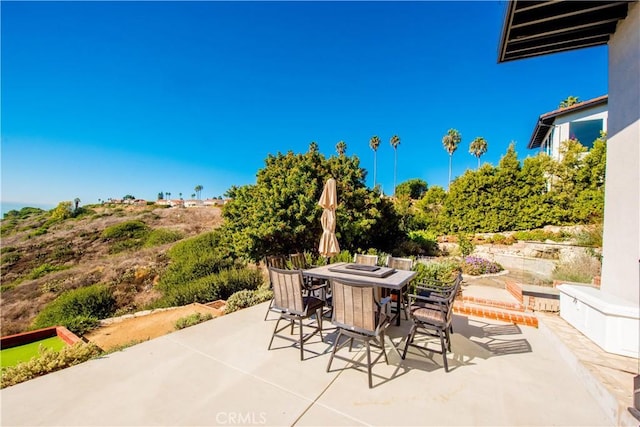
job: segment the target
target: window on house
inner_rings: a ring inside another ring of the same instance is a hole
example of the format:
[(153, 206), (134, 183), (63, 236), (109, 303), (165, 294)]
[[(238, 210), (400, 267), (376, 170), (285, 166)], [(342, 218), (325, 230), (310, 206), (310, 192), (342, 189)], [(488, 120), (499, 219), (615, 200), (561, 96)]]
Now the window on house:
[(597, 119), (595, 120), (591, 120), (571, 122), (570, 125), (570, 138), (579, 140), (578, 141), (583, 145), (589, 149), (593, 147), (593, 143), (600, 135), (600, 133), (603, 129), (603, 119)]

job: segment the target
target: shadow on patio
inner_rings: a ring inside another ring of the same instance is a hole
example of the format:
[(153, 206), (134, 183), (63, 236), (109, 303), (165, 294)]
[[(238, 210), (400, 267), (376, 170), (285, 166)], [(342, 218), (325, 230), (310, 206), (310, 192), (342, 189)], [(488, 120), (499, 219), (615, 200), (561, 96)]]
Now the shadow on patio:
[[(11, 425), (388, 425), (610, 425), (611, 421), (539, 330), (455, 315), (449, 373), (443, 372), (441, 355), (411, 351), (403, 362), (396, 350), (388, 348), (389, 366), (382, 359), (373, 366), (374, 388), (368, 389), (366, 369), (355, 369), (352, 364), (335, 359), (330, 373), (325, 372), (335, 331), (326, 330), (325, 343), (317, 335), (310, 339), (304, 361), (299, 361), (299, 351), (288, 341), (275, 339), (272, 351), (266, 350), (275, 321), (263, 321), (266, 303), (146, 342), (117, 353), (2, 390), (2, 425)], [(402, 326), (389, 328), (389, 339), (402, 348), (409, 322), (403, 321)], [(357, 346), (351, 354), (353, 358), (365, 357)]]

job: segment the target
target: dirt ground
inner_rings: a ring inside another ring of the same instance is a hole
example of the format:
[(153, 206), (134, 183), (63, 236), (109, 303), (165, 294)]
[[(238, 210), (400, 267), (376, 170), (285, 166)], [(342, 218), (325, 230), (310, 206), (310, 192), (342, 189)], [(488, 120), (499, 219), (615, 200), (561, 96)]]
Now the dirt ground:
[(214, 302), (210, 306), (196, 303), (185, 306), (156, 311), (146, 314), (116, 320), (85, 335), (84, 338), (98, 345), (102, 350), (107, 351), (120, 347), (152, 339), (175, 331), (175, 324), (178, 319), (197, 313), (206, 314), (211, 314), (214, 318), (222, 315), (223, 302)]

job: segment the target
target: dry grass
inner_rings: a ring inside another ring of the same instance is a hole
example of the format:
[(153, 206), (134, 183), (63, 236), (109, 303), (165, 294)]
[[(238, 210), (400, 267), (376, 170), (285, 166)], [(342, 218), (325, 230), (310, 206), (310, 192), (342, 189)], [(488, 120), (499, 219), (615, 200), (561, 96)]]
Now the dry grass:
[[(95, 209), (95, 214), (77, 219), (71, 219), (51, 227), (46, 234), (34, 237), (29, 236), (36, 224), (21, 224), (21, 231), (2, 238), (1, 248), (11, 247), (13, 252), (21, 255), (16, 262), (2, 265), (1, 276), (2, 291), (1, 330), (2, 336), (26, 330), (43, 307), (64, 291), (99, 283), (113, 284), (120, 314), (141, 309), (160, 295), (154, 288), (160, 274), (166, 267), (168, 261), (165, 255), (170, 244), (109, 256), (109, 244), (99, 237), (102, 231), (112, 225), (136, 219), (143, 221), (151, 228), (165, 228), (179, 231), (187, 238), (218, 227), (223, 223), (220, 208), (196, 208), (190, 209), (141, 207), (131, 206), (123, 208), (100, 207)], [(53, 272), (33, 280), (26, 279), (31, 270), (45, 263), (68, 266), (66, 270)]]

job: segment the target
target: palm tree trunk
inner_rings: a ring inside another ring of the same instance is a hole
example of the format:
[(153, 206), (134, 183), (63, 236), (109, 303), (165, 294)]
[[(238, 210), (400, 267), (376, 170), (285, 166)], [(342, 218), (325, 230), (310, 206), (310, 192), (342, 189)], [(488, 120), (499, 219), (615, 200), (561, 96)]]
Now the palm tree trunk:
[(452, 159), (452, 154), (450, 154), (449, 165), (449, 171), (448, 186), (448, 190), (450, 189), (451, 177)]
[(376, 186), (377, 165), (377, 153), (378, 152), (374, 151), (374, 179), (373, 186), (374, 190)]
[(478, 164), (477, 168), (479, 171), (480, 163), (480, 158), (478, 155), (477, 160)]
[(394, 189), (393, 193), (394, 197), (396, 193), (396, 187), (397, 169), (397, 148), (394, 148)]

